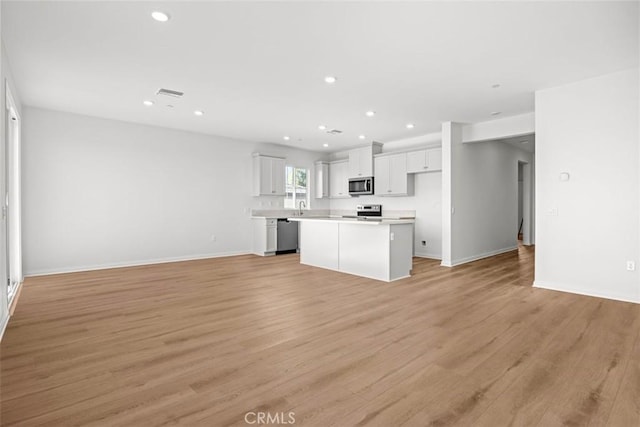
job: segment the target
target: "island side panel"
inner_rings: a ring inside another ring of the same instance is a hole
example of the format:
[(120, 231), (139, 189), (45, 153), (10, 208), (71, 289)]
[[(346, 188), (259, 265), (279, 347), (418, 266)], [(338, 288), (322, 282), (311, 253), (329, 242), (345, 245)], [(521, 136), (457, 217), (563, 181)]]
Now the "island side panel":
[(393, 240), (390, 240), (390, 275), (389, 280), (395, 280), (410, 276), (410, 272), (412, 268), (413, 254), (413, 224), (395, 224), (390, 226), (390, 232), (393, 236)]
[(340, 252), (339, 261), (340, 271), (352, 274), (385, 281), (389, 281), (389, 225), (383, 225), (353, 224), (341, 223), (339, 237)]
[(339, 269), (339, 223), (307, 221), (301, 221), (299, 228), (300, 233), (299, 237), (300, 261), (303, 264), (336, 270)]

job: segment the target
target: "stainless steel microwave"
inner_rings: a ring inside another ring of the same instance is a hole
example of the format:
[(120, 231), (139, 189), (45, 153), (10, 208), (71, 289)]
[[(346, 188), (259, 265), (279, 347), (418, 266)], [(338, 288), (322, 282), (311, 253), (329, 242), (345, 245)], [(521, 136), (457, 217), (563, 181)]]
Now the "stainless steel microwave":
[(363, 178), (349, 178), (349, 193), (351, 196), (368, 195), (374, 194), (374, 177), (365, 177)]

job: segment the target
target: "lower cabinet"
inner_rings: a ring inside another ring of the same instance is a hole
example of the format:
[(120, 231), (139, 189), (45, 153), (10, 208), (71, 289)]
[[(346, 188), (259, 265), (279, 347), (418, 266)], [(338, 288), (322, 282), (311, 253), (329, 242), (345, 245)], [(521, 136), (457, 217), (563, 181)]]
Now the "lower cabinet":
[(273, 218), (252, 218), (253, 228), (253, 245), (252, 250), (254, 254), (264, 256), (275, 255), (277, 248), (277, 219)]

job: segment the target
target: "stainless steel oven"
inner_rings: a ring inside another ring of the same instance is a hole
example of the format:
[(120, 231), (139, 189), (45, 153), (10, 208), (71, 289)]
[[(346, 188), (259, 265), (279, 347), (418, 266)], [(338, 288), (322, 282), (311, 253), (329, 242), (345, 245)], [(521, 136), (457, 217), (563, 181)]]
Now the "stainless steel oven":
[(349, 179), (349, 194), (352, 196), (365, 195), (369, 195), (374, 194), (374, 177), (365, 177), (363, 178), (353, 178)]
[(382, 217), (382, 205), (378, 204), (372, 204), (370, 205), (358, 205), (356, 208), (356, 217), (360, 219), (378, 218)]

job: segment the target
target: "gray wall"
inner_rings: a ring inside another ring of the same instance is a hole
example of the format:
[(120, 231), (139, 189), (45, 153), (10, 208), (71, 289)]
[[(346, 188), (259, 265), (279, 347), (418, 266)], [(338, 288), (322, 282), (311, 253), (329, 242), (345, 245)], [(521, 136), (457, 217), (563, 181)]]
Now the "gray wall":
[[(251, 197), (252, 169), (252, 151), (287, 156), (287, 163), (312, 169), (314, 161), (322, 158), (323, 154), (268, 144), (256, 144), (223, 138), (34, 108), (25, 108), (23, 143), (23, 203), (24, 267), (27, 275), (250, 252), (252, 243), (250, 208), (275, 209), (283, 207), (282, 197)], [(312, 199), (312, 207), (328, 209), (328, 201)]]
[(518, 161), (532, 163), (532, 154), (505, 143), (494, 141), (473, 143), (457, 143), (453, 145), (451, 158), (452, 182), (452, 205), (456, 211), (451, 215), (452, 248), (451, 263), (454, 265), (514, 249), (517, 245), (518, 189)]

